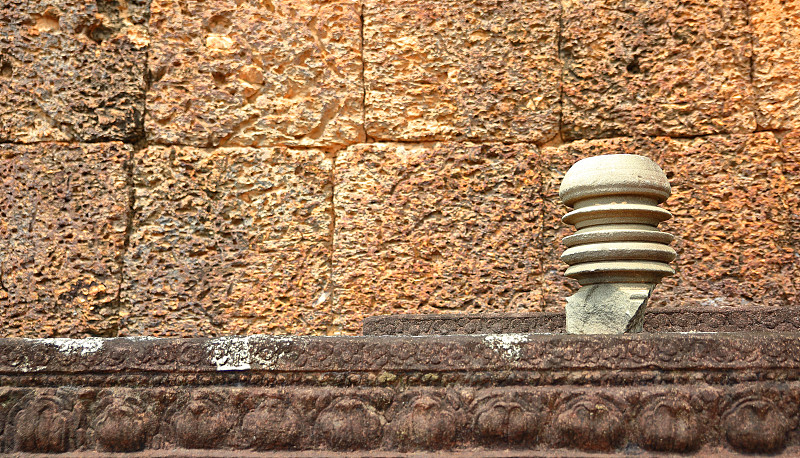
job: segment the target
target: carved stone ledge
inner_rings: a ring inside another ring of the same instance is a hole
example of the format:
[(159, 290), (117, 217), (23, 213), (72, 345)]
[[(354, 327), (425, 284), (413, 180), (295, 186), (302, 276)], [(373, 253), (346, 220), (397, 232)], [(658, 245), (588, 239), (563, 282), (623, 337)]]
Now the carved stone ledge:
[[(442, 335), (504, 333), (552, 333), (563, 334), (565, 330), (565, 316), (563, 312), (550, 312), (546, 313), (464, 314), (395, 315), (369, 317), (364, 320), (363, 335)], [(666, 308), (645, 310), (644, 332), (772, 332), (776, 331), (787, 332), (800, 331), (800, 307), (761, 307), (715, 308), (698, 307), (694, 308)]]
[(296, 337), (259, 336), (209, 339), (0, 339), (0, 453), (65, 453), (69, 454), (134, 452), (138, 456), (272, 456), (291, 452), (299, 456), (346, 456), (356, 450), (362, 456), (395, 456), (400, 453), (436, 450), (467, 456), (546, 456), (588, 453), (674, 452), (685, 453), (793, 453), (800, 450), (800, 332), (746, 333), (676, 333), (621, 335), (558, 335), (508, 334), (437, 336)]

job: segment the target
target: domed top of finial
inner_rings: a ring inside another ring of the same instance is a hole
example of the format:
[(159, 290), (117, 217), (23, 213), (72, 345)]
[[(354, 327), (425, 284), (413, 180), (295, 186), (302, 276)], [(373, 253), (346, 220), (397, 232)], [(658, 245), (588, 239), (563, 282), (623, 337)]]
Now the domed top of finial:
[(661, 168), (649, 158), (643, 156), (630, 154), (612, 154), (592, 157), (583, 159), (574, 164), (567, 172), (562, 182), (559, 193), (561, 199), (567, 206), (573, 206), (575, 202), (591, 198), (615, 195), (634, 195), (654, 198), (659, 203), (663, 202), (669, 197), (671, 190), (667, 177)]

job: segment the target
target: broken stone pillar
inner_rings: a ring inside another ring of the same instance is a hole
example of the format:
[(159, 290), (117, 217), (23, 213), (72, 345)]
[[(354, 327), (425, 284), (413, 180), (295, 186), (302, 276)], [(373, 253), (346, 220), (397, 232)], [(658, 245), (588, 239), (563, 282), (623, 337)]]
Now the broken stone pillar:
[(659, 166), (647, 157), (625, 154), (614, 154), (586, 158), (574, 164), (565, 175), (558, 193), (565, 205), (575, 208), (563, 217), (563, 222), (576, 226), (576, 233), (563, 239), (567, 248), (560, 258), (569, 265), (565, 275), (577, 280), (581, 286), (578, 292), (567, 299), (566, 314), (566, 331), (575, 334), (615, 334), (642, 331), (644, 309), (652, 291), (661, 278), (675, 273), (669, 264), (677, 254), (669, 245), (674, 237), (658, 230), (656, 225), (672, 217), (668, 211), (657, 206), (670, 196), (670, 186), (666, 176)]

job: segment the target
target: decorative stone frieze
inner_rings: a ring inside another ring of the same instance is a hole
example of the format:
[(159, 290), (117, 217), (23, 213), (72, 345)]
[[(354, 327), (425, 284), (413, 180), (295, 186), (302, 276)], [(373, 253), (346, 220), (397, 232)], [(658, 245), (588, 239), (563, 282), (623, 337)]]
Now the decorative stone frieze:
[[(493, 333), (497, 334), (550, 333), (565, 333), (565, 316), (563, 312), (542, 313), (462, 314), (390, 315), (369, 317), (364, 320), (363, 335), (448, 335)], [(657, 308), (645, 311), (644, 332), (800, 332), (800, 309), (793, 307), (765, 307), (724, 308), (688, 307)]]
[(777, 333), (678, 333), (618, 335), (532, 335), (510, 334), (408, 337), (386, 336), (350, 337), (254, 337), (203, 339), (118, 338), (114, 339), (0, 339), (0, 453), (36, 453), (139, 452), (143, 454), (241, 456), (291, 451), (356, 452), (363, 456), (384, 456), (388, 453), (444, 450), (468, 456), (559, 454), (623, 451), (693, 453), (767, 452), (792, 454), (800, 450), (800, 438), (796, 434), (800, 393), (800, 340), (797, 332)]

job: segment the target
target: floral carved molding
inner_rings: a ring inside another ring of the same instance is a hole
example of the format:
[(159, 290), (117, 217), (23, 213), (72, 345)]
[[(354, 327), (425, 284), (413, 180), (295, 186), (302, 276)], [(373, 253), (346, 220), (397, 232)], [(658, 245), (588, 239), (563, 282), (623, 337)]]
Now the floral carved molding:
[(10, 453), (159, 452), (188, 456), (203, 448), (224, 455), (278, 453), (288, 451), (361, 451), (366, 455), (426, 450), (447, 450), (457, 454), (482, 455), (514, 449), (516, 454), (559, 453), (567, 450), (610, 453), (632, 450), (696, 453), (712, 451), (794, 453), (800, 450), (798, 427), (800, 399), (800, 332), (746, 332), (732, 333), (683, 332), (628, 335), (501, 334), (434, 336), (284, 337), (255, 336), (208, 339), (0, 339), (0, 452)]

